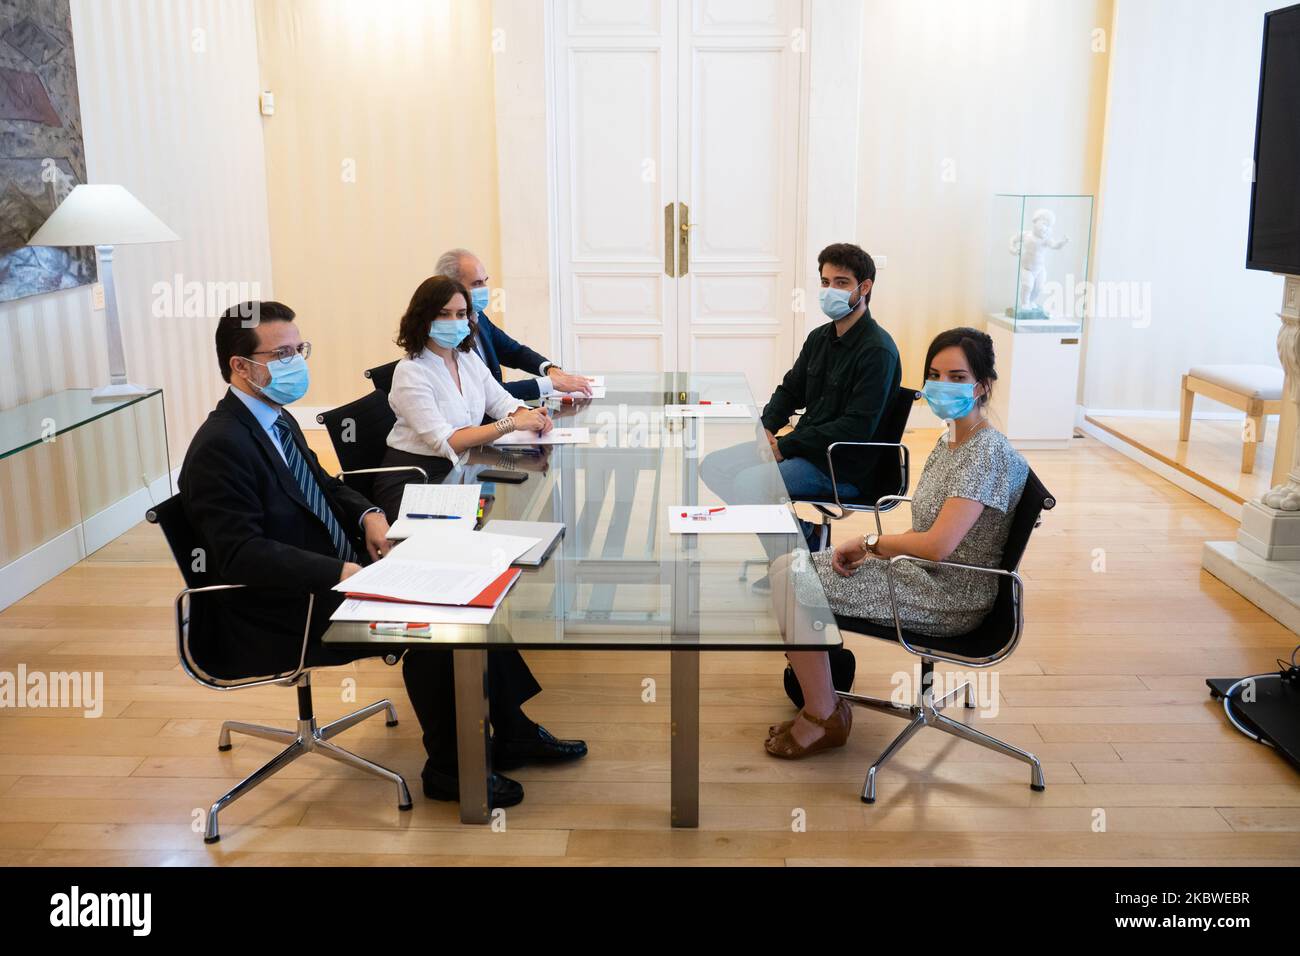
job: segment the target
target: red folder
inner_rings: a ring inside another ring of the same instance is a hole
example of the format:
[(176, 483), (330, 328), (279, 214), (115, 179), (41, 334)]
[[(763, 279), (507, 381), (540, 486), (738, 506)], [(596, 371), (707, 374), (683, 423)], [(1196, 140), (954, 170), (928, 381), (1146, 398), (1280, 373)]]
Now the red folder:
[[(495, 606), (501, 596), (513, 583), (521, 573), (521, 569), (515, 568), (509, 568), (486, 588), (464, 606), (477, 607), (482, 608)], [(423, 602), (415, 602), (405, 601), (384, 596), (352, 592), (347, 592), (346, 597), (363, 600), (410, 604)]]

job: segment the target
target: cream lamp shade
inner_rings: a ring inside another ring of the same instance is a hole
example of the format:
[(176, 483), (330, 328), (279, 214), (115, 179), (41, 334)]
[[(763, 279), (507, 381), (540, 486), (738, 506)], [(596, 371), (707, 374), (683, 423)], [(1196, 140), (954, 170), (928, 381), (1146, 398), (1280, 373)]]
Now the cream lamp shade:
[(32, 246), (78, 247), (83, 246), (109, 246), (177, 241), (180, 237), (121, 185), (82, 185), (76, 186), (27, 243)]
[(177, 241), (180, 237), (152, 213), (123, 186), (109, 184), (83, 184), (76, 187), (29, 240), (28, 246), (77, 247), (94, 245), (98, 257), (100, 281), (103, 285), (110, 384), (96, 390), (92, 396), (95, 401), (111, 402), (128, 400), (146, 394), (152, 390), (130, 383), (126, 377), (125, 361), (112, 268), (114, 246)]

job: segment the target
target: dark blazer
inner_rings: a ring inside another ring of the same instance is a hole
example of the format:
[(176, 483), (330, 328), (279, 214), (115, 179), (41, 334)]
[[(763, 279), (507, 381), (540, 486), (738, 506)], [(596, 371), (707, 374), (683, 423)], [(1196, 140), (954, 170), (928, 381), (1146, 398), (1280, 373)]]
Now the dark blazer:
[(482, 344), (486, 363), (493, 376), (513, 396), (523, 401), (536, 400), (541, 396), (537, 381), (529, 379), (519, 381), (503, 382), (501, 370), (502, 366), (517, 369), (533, 376), (541, 376), (540, 367), (547, 359), (514, 339), (491, 322), (486, 313), (479, 312), (476, 319), (477, 335)]
[[(294, 668), (301, 647), (308, 593), (316, 593), (309, 661), (320, 664), (345, 662), (351, 658), (320, 649), (319, 638), (343, 595), (329, 590), (339, 581), (343, 564), (323, 523), (311, 510), (268, 435), (238, 398), (228, 393), (197, 431), (185, 456), (178, 482), (184, 509), (203, 549), (208, 583), (244, 584), (256, 587), (195, 597), (191, 615), (191, 645), (199, 665), (212, 676), (231, 679), (265, 675)], [(363, 496), (325, 473), (290, 415), (291, 433), (361, 561), (368, 560), (359, 520), (372, 505)]]

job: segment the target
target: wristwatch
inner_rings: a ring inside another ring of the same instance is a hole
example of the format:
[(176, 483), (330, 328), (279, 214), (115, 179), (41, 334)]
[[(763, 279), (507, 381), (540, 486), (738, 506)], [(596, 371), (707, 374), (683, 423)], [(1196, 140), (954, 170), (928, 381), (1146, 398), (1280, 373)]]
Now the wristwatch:
[(863, 536), (862, 543), (864, 550), (871, 554), (879, 556), (878, 546), (878, 542), (881, 536), (877, 533), (872, 533)]

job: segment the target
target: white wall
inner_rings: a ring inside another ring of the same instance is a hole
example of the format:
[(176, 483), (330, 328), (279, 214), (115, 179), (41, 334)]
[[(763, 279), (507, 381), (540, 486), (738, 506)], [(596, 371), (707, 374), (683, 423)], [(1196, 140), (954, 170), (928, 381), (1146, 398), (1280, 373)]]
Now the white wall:
[(809, 236), (810, 242), (852, 239), (886, 263), (879, 271), (872, 301), (873, 314), (893, 335), (901, 352), (905, 383), (920, 385), (925, 350), (936, 333), (962, 324), (982, 328), (990, 208), (994, 193), (1096, 194), (1108, 54), (1094, 51), (1094, 30), (1110, 27), (1110, 0), (926, 0), (866, 0), (864, 18), (857, 236)]
[(1281, 0), (1198, 0), (1192, 16), (1185, 0), (1117, 0), (1094, 279), (1150, 283), (1151, 311), (1148, 328), (1144, 319), (1115, 318), (1093, 320), (1087, 333), (1083, 404), (1091, 410), (1176, 410), (1180, 377), (1191, 365), (1211, 363), (1278, 364), (1275, 345), (1282, 288), (1279, 277), (1245, 270), (1250, 180), (1264, 11), (1284, 5)]
[[(1096, 194), (1105, 103), (1106, 51), (1095, 49), (1095, 31), (1110, 27), (1110, 0), (928, 0), (926, 4), (895, 0), (867, 0), (863, 29), (861, 172), (857, 243), (888, 263), (879, 269), (871, 310), (899, 344), (907, 384), (920, 384), (921, 365), (934, 334), (957, 325), (984, 326), (984, 289), (989, 247), (989, 213), (994, 193)], [(1005, 249), (1006, 235), (997, 235), (998, 251)]]

